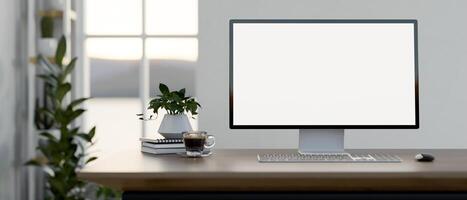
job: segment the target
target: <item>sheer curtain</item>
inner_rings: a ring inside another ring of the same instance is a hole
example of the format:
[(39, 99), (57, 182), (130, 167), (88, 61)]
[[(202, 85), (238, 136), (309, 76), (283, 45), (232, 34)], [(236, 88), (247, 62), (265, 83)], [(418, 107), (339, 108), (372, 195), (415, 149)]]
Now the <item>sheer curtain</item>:
[(25, 43), (26, 39), (26, 17), (27, 0), (21, 0), (14, 1), (4, 0), (0, 0), (0, 24), (2, 24), (0, 31), (0, 106), (1, 113), (0, 116), (0, 199), (10, 200), (21, 199), (27, 199), (27, 168), (22, 165), (26, 159), (27, 141), (27, 83), (26, 79), (27, 75), (27, 63)]

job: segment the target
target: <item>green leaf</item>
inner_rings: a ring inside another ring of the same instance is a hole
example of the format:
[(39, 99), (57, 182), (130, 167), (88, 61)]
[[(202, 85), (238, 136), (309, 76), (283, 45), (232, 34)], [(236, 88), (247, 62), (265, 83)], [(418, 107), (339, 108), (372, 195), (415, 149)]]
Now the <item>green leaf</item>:
[(182, 101), (182, 96), (180, 96), (180, 94), (176, 91), (169, 93), (171, 94), (171, 98), (177, 103), (180, 103), (181, 99)]
[(89, 164), (88, 163), (93, 161), (97, 159), (97, 157), (91, 157), (88, 159), (87, 160), (85, 163), (85, 164)]
[[(148, 109), (153, 109), (153, 112), (157, 114), (160, 107), (161, 107), (161, 103), (159, 99), (153, 99), (152, 101), (151, 99), (150, 106), (149, 105)], [(141, 116), (143, 116), (142, 114)]]
[(186, 89), (184, 88), (178, 91), (180, 95), (180, 97), (184, 98), (185, 97)]
[(169, 94), (169, 89), (165, 84), (161, 83), (159, 85), (159, 90), (160, 90), (162, 94)]
[(51, 79), (49, 75), (44, 74), (40, 74), (38, 75), (37, 76), (37, 77), (43, 79), (45, 81), (49, 81)]
[(92, 142), (92, 140), (89, 136), (88, 134), (80, 133), (75, 135), (78, 137), (82, 137), (81, 138), (88, 142)]
[(46, 157), (40, 156), (41, 157), (36, 157), (30, 160), (25, 163), (24, 164), (24, 165), (31, 166), (42, 166), (47, 164), (48, 163), (48, 159)]
[(45, 81), (45, 84), (50, 84), (48, 85), (56, 86), (58, 83), (58, 79), (52, 74), (40, 74), (38, 75), (37, 76), (37, 77)]
[(69, 83), (64, 83), (66, 84), (59, 85), (56, 92), (55, 96), (58, 101), (61, 102), (66, 94), (71, 90), (71, 84)]
[(41, 162), (40, 164), (36, 159), (32, 159), (30, 160), (25, 163), (24, 164), (24, 165), (29, 166), (41, 166)]
[(61, 67), (62, 66), (62, 62), (66, 52), (66, 40), (65, 36), (62, 36), (60, 39), (59, 43), (56, 50), (55, 57), (55, 62), (57, 65)]
[(73, 136), (77, 135), (80, 128), (81, 127), (77, 127), (75, 128), (74, 128), (68, 131), (69, 135), (73, 137)]
[(65, 123), (65, 119), (66, 120), (63, 113), (61, 109), (56, 109), (54, 113), (53, 112), (54, 116), (54, 119), (58, 122), (62, 124)]
[(41, 132), (40, 135), (44, 137), (45, 137), (51, 141), (56, 142), (57, 140), (57, 138), (50, 133), (48, 132)]
[(74, 57), (66, 67), (64, 71), (64, 74), (67, 75), (71, 73), (75, 66), (77, 60), (76, 56), (75, 59)]
[(160, 106), (155, 106), (157, 107), (152, 107), (153, 111), (153, 113), (158, 114), (158, 112), (160, 108)]
[(103, 195), (104, 189), (103, 191), (102, 187), (99, 187), (96, 193), (96, 196), (98, 200), (99, 198), (100, 197)]
[(114, 189), (103, 186), (99, 186), (96, 192), (96, 199), (120, 199), (121, 195), (121, 192), (119, 191), (114, 190)]
[(78, 109), (74, 111), (73, 112), (69, 117), (69, 120), (72, 121), (78, 117), (87, 110), (82, 109)]
[(96, 127), (94, 126), (89, 132), (88, 134), (90, 139), (91, 139), (91, 141), (94, 136), (96, 131)]
[(153, 99), (148, 103), (152, 104), (154, 103), (158, 103), (162, 100), (161, 99), (155, 98)]
[(89, 99), (90, 98), (81, 98), (74, 100), (67, 106), (70, 108), (72, 108), (80, 104)]
[(50, 61), (43, 56), (44, 55), (39, 54), (37, 57), (39, 61), (40, 61), (45, 64), (45, 67), (47, 71), (52, 74), (56, 74), (56, 69), (53, 68), (57, 67), (53, 65), (49, 62)]
[(38, 109), (39, 113), (44, 114), (51, 118), (54, 118), (54, 116), (52, 112), (46, 108), (40, 108)]
[[(64, 187), (69, 184), (64, 183), (66, 179), (61, 181), (59, 180), (61, 179), (51, 179), (49, 178), (48, 182), (50, 185), (51, 189), (53, 192), (54, 196), (58, 196), (60, 199), (60, 195), (61, 196), (65, 197), (67, 192)], [(63, 177), (62, 179), (64, 179)]]

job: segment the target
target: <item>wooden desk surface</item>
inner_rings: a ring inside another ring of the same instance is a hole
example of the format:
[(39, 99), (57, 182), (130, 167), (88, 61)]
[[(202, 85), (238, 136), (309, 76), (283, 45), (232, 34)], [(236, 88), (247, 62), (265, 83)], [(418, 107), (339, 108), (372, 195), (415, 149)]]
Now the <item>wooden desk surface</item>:
[[(257, 153), (278, 152), (291, 152), (295, 150), (259, 150), (255, 149), (243, 150), (216, 150), (212, 156), (205, 158), (191, 159), (170, 155), (156, 156), (142, 153), (136, 149), (130, 151), (116, 152), (102, 156), (77, 174), (80, 178), (128, 191), (467, 191), (467, 150), (352, 150), (348, 152), (385, 152), (397, 154), (403, 159), (403, 163), (257, 163)], [(431, 163), (421, 163), (414, 160), (414, 155), (420, 152), (432, 153), (437, 159)]]

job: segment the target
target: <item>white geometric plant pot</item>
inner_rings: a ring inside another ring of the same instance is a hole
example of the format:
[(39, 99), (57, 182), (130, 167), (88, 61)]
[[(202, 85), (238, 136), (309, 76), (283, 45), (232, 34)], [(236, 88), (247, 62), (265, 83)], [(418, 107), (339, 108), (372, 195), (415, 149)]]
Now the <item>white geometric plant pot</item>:
[(182, 132), (191, 131), (192, 131), (192, 128), (188, 118), (186, 114), (179, 114), (175, 115), (165, 114), (158, 131), (164, 138), (173, 139), (182, 138)]

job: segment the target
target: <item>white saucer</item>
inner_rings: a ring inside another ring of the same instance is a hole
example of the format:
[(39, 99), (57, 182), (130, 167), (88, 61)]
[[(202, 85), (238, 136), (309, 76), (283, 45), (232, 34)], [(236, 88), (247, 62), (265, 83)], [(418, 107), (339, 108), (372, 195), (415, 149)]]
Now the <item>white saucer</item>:
[[(188, 158), (198, 158), (196, 157), (187, 156), (186, 152), (179, 152), (181, 153), (177, 153), (177, 155)], [(203, 152), (203, 154), (199, 157), (207, 157), (211, 155), (212, 155), (212, 151), (208, 151), (210, 152)]]

